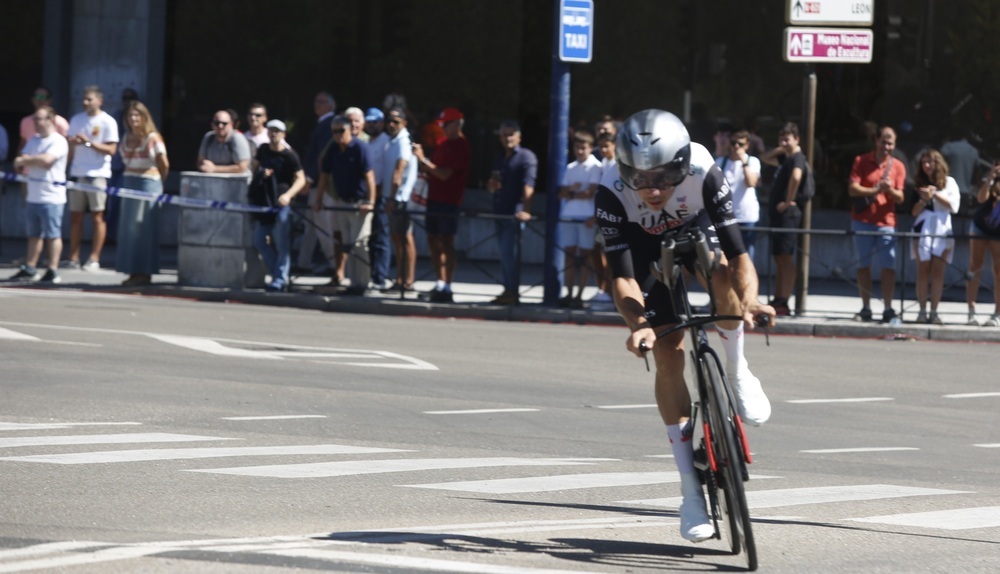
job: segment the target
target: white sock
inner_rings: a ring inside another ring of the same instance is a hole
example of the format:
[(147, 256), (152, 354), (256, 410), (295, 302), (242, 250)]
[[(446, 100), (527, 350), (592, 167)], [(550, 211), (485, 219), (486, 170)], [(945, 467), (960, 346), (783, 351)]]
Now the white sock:
[(441, 280), (436, 280), (435, 285), (435, 290), (441, 291), (445, 290), (445, 286), (448, 284)]
[(681, 474), (685, 474), (694, 473), (692, 436), (689, 430), (691, 425), (690, 420), (680, 424), (667, 425), (667, 431), (675, 461), (678, 469)]
[(718, 327), (717, 328), (727, 360), (727, 365), (731, 368), (741, 369), (745, 368), (748, 364), (744, 355), (744, 328), (741, 322), (736, 329), (731, 330)]

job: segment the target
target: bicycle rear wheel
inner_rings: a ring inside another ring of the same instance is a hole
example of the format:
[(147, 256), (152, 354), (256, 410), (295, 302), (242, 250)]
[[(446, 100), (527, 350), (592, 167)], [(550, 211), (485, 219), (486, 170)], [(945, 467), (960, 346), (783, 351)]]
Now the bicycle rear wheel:
[(711, 434), (710, 440), (716, 464), (717, 482), (724, 495), (719, 500), (728, 530), (731, 550), (734, 555), (743, 551), (747, 559), (748, 568), (751, 572), (757, 569), (757, 558), (751, 522), (743, 485), (745, 470), (742, 446), (735, 429), (735, 411), (724, 384), (724, 372), (718, 357), (712, 349), (706, 347), (699, 355), (699, 366), (703, 371), (703, 376), (706, 386), (708, 404), (705, 408)]

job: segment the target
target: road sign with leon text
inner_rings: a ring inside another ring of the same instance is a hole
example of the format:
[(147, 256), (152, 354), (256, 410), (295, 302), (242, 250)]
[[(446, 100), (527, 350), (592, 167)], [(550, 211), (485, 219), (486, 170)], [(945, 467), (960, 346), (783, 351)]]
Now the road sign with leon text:
[(833, 25), (856, 26), (871, 26), (873, 22), (874, 0), (786, 0), (786, 23), (790, 25), (813, 25), (826, 26)]
[(842, 63), (871, 63), (873, 48), (873, 32), (869, 29), (829, 28), (800, 28), (790, 27), (785, 29), (784, 46), (783, 54), (785, 62)]
[(560, 9), (559, 44), (559, 56), (561, 61), (572, 62), (589, 63), (592, 58), (594, 9), (592, 0), (561, 0)]

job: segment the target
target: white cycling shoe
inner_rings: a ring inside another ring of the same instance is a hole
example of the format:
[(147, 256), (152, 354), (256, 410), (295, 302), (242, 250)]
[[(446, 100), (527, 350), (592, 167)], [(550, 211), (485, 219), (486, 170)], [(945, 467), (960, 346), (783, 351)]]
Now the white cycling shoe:
[(705, 500), (702, 488), (697, 475), (693, 474), (689, 477), (682, 477), (682, 502), (679, 509), (680, 521), (680, 534), (686, 540), (692, 542), (701, 542), (712, 538), (716, 532), (707, 513)]
[(771, 405), (763, 390), (759, 379), (751, 373), (748, 367), (744, 366), (740, 368), (729, 367), (729, 379), (732, 385), (741, 417), (744, 422), (753, 426), (759, 426), (768, 420), (771, 414)]

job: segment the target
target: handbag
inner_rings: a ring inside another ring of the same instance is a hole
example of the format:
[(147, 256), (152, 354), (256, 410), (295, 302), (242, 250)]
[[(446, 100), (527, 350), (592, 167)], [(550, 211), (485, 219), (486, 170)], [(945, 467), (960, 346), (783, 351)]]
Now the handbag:
[(995, 237), (1000, 237), (1000, 201), (996, 201), (998, 196), (991, 194), (988, 200), (977, 207), (973, 216), (973, 220), (975, 224), (981, 231), (987, 235)]
[(406, 210), (412, 216), (426, 213), (427, 207), (427, 202), (429, 187), (428, 183), (425, 177), (421, 174), (417, 179), (412, 190), (411, 194), (406, 204)]

